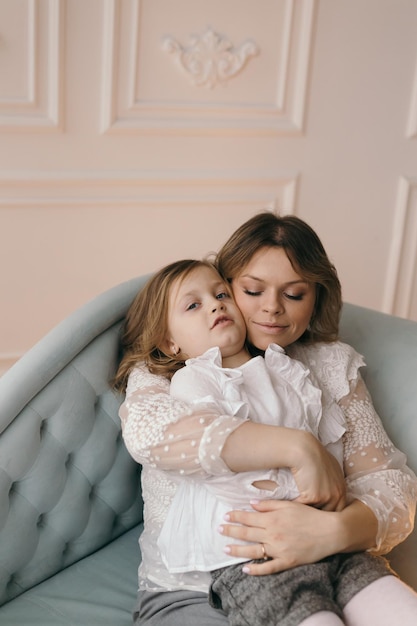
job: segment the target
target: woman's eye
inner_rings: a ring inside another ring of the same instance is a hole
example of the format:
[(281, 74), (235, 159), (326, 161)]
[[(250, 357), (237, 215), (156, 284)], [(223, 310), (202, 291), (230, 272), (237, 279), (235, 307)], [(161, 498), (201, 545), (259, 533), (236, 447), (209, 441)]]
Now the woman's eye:
[(303, 294), (297, 295), (286, 293), (284, 294), (288, 299), (292, 300), (299, 301), (303, 299)]
[(244, 293), (247, 295), (252, 296), (259, 296), (261, 293), (261, 291), (252, 291), (248, 289), (244, 289)]

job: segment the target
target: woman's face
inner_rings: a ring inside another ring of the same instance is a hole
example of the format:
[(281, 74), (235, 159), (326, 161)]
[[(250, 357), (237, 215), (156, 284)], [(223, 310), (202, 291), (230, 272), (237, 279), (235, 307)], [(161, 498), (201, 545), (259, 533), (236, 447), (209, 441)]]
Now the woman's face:
[(308, 326), (314, 310), (316, 294), (316, 284), (304, 280), (293, 268), (283, 248), (272, 248), (266, 247), (259, 250), (239, 275), (232, 280), (232, 287), (236, 303), (244, 316), (250, 343), (261, 350), (265, 350), (270, 343), (275, 343), (285, 348), (300, 338)]

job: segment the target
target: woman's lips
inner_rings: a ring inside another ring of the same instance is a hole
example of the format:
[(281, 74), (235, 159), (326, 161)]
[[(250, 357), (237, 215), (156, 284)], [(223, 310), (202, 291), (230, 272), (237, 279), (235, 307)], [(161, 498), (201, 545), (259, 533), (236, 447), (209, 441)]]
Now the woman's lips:
[(287, 328), (287, 326), (283, 325), (274, 324), (258, 322), (253, 322), (253, 324), (264, 332), (268, 334), (276, 334), (285, 331)]

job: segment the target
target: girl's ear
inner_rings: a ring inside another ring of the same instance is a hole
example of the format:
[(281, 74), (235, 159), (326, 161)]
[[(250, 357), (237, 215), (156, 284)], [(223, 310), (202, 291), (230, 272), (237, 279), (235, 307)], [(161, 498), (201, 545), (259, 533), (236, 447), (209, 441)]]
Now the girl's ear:
[(181, 350), (179, 346), (171, 339), (167, 339), (164, 344), (164, 351), (165, 351), (167, 355), (177, 356), (180, 352)]

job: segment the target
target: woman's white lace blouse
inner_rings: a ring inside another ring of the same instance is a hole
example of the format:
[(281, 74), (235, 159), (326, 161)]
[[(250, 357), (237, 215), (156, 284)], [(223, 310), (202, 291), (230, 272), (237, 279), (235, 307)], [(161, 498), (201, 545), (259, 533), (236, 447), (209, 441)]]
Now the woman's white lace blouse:
[[(123, 435), (126, 446), (133, 458), (143, 465), (142, 482), (144, 503), (144, 530), (140, 538), (142, 560), (139, 570), (140, 588), (150, 590), (183, 588), (204, 591), (208, 590), (211, 575), (201, 572), (191, 572), (183, 574), (169, 574), (162, 562), (157, 547), (157, 540), (176, 489), (174, 478), (179, 474), (219, 475), (231, 473), (221, 458), (222, 448), (229, 434), (243, 423), (244, 418), (219, 414), (212, 410), (194, 412), (187, 403), (171, 398), (169, 391), (169, 381), (149, 373), (145, 366), (137, 366), (130, 375), (125, 400), (120, 409)], [(376, 554), (386, 554), (412, 531), (417, 494), (417, 478), (406, 465), (405, 455), (396, 449), (388, 437), (376, 412), (358, 369), (364, 365), (363, 358), (349, 346), (340, 342), (330, 344), (294, 345), (287, 350), (290, 356), (302, 362), (310, 371), (312, 382), (322, 390), (323, 416), (329, 411), (342, 410), (346, 425), (346, 432), (343, 438), (343, 454), (348, 496), (362, 501), (374, 512), (378, 521), (377, 545), (370, 551)]]

